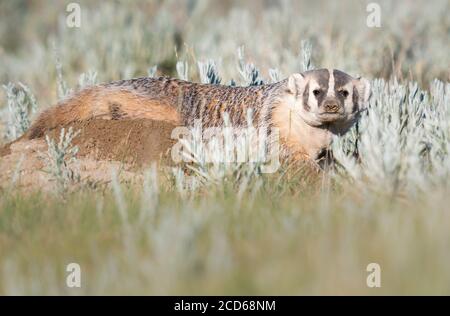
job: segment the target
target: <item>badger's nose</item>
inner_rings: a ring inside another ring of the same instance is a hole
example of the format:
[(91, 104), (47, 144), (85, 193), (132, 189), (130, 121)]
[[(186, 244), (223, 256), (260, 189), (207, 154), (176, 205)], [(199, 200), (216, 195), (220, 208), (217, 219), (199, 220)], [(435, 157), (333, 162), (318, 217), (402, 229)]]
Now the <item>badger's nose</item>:
[(339, 112), (340, 108), (339, 103), (333, 100), (325, 101), (324, 100), (323, 109), (324, 107), (324, 112), (329, 113), (335, 113)]

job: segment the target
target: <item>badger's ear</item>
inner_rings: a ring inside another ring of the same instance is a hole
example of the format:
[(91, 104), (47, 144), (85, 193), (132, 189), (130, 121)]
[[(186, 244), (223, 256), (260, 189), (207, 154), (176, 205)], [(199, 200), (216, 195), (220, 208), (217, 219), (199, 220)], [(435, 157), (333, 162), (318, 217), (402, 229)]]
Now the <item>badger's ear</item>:
[(303, 93), (305, 78), (302, 74), (298, 73), (293, 73), (288, 79), (288, 91), (293, 94), (296, 95)]
[(371, 95), (371, 88), (369, 80), (366, 79), (362, 77), (358, 77), (356, 80), (356, 87), (358, 91), (358, 93), (362, 98), (363, 103), (366, 104), (368, 101)]

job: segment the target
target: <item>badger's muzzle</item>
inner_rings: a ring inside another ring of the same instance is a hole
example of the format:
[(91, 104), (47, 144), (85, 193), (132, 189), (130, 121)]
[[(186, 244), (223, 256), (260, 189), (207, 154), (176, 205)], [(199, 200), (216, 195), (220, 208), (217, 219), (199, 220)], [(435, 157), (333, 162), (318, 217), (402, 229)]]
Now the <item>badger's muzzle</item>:
[(327, 113), (337, 113), (339, 112), (341, 108), (337, 102), (333, 100), (329, 100), (331, 101), (325, 101), (323, 105), (324, 112)]
[(322, 122), (329, 122), (333, 121), (338, 120), (344, 115), (344, 108), (340, 103), (339, 101), (333, 98), (331, 98), (323, 101), (322, 105), (319, 108), (318, 116)]

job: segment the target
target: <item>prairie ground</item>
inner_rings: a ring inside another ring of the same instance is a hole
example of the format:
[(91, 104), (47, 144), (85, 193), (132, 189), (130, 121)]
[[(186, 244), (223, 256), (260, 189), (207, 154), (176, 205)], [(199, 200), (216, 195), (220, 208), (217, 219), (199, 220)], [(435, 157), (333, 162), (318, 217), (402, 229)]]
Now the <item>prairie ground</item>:
[[(373, 11), (366, 1), (150, 1), (76, 1), (81, 11), (79, 27), (73, 27), (67, 3), (48, 1), (0, 1), (0, 82), (5, 86), (0, 92), (0, 144), (7, 144), (21, 136), (39, 112), (77, 90), (96, 83), (143, 76), (167, 75), (199, 82), (245, 85), (281, 80), (291, 73), (313, 68), (334, 67), (355, 75), (363, 75), (371, 80), (372, 92), (368, 111), (347, 135), (335, 138), (332, 148), (339, 165), (335, 169), (320, 171), (311, 163), (284, 165), (274, 174), (263, 174), (252, 164), (207, 164), (200, 160), (187, 171), (176, 164), (159, 164), (165, 158), (155, 153), (171, 147), (170, 141), (155, 145), (156, 139), (170, 135), (172, 126), (156, 126), (151, 122), (89, 122), (54, 132), (46, 139), (4, 147), (0, 153), (0, 294), (78, 295), (83, 294), (297, 295), (396, 294), (450, 294), (450, 41), (449, 1), (377, 1), (381, 13), (379, 28), (367, 19)], [(81, 287), (68, 287), (68, 264), (77, 263), (81, 269)], [(379, 264), (382, 287), (371, 287), (371, 263)]]

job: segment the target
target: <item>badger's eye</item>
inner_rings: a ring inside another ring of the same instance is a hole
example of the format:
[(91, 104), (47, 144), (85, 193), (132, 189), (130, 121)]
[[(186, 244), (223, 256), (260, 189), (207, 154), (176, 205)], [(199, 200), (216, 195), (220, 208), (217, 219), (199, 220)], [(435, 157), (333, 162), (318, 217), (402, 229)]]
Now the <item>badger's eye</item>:
[(320, 95), (321, 91), (317, 89), (313, 90), (314, 97), (315, 96), (316, 96)]
[(340, 90), (339, 92), (345, 99), (349, 94), (350, 93), (346, 90)]

